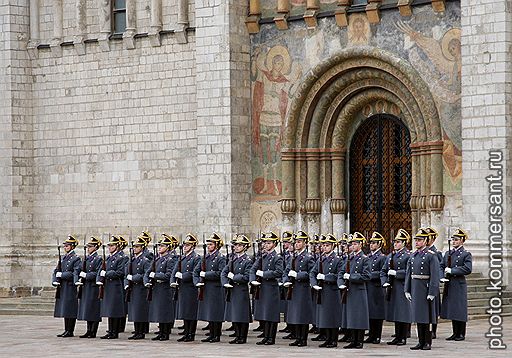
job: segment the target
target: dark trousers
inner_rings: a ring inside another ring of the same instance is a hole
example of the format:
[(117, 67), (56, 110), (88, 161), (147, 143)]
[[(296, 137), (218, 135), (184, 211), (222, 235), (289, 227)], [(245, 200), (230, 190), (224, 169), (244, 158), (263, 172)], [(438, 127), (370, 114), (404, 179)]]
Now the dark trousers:
[(381, 339), (382, 334), (383, 320), (381, 319), (370, 319), (369, 322), (369, 338), (370, 340)]

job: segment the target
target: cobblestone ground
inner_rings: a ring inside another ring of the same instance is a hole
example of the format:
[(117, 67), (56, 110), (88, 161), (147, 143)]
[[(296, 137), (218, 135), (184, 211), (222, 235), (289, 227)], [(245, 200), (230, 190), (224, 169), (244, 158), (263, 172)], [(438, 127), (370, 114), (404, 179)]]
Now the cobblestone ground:
[[(412, 351), (408, 348), (416, 344), (416, 337), (413, 329), (413, 336), (405, 347), (388, 346), (384, 343), (377, 345), (365, 345), (364, 350), (344, 350), (341, 343), (337, 349), (326, 349), (318, 348), (318, 342), (309, 342), (309, 346), (300, 348), (287, 346), (290, 341), (282, 339), (283, 334), (279, 332), (276, 346), (255, 346), (257, 332), (250, 332), (248, 345), (230, 345), (226, 342), (232, 338), (222, 337), (222, 342), (213, 344), (199, 342), (203, 337), (203, 332), (199, 330), (205, 324), (200, 322), (198, 326), (198, 335), (195, 342), (187, 343), (177, 343), (177, 332), (175, 328), (169, 342), (155, 342), (148, 339), (154, 335), (150, 333), (144, 341), (128, 341), (129, 332), (132, 328), (131, 324), (127, 324), (127, 333), (121, 334), (120, 339), (109, 341), (97, 339), (57, 338), (56, 334), (61, 333), (63, 325), (62, 320), (49, 317), (19, 316), (0, 316), (0, 344), (2, 357), (41, 357), (58, 356), (139, 357), (143, 354), (149, 357), (192, 357), (222, 357), (229, 356), (238, 357), (250, 354), (253, 357), (310, 357), (314, 355), (331, 356), (346, 356), (350, 355), (362, 357), (379, 356), (391, 357), (396, 356), (479, 357), (510, 356), (508, 351), (497, 352), (487, 349), (487, 339), (484, 335), (488, 328), (488, 322), (484, 320), (470, 321), (466, 341), (460, 342), (447, 342), (444, 338), (448, 336), (451, 325), (445, 322), (440, 324), (438, 330), (439, 339), (434, 340), (432, 351)], [(510, 336), (512, 329), (512, 319), (506, 318), (504, 327), (505, 337)], [(383, 341), (389, 341), (392, 330), (392, 326), (385, 326)], [(75, 334), (80, 336), (85, 330), (84, 322), (78, 322)], [(505, 342), (512, 348), (512, 339), (505, 338)], [(99, 333), (103, 334), (106, 325), (100, 325)], [(157, 327), (152, 325), (151, 332)], [(251, 329), (256, 326), (252, 323)]]

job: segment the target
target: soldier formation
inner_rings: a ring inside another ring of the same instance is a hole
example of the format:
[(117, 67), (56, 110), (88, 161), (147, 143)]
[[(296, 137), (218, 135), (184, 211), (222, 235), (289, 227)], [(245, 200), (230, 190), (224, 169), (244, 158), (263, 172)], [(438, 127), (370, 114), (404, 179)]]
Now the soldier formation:
[[(158, 324), (158, 332), (151, 340), (168, 341), (176, 319), (184, 321), (179, 342), (195, 341), (198, 320), (207, 322), (207, 337), (200, 341), (211, 343), (220, 342), (223, 322), (232, 322), (229, 344), (246, 344), (251, 321), (259, 321), (260, 340), (257, 345), (275, 345), (278, 325), (284, 313), (286, 325), (284, 339), (292, 339), (290, 346), (307, 346), (309, 333), (317, 333), (311, 341), (320, 341), (319, 347), (334, 348), (341, 342), (346, 342), (345, 349), (362, 349), (364, 343), (381, 344), (383, 321), (394, 322), (394, 338), (387, 345), (406, 346), (412, 323), (416, 323), (419, 343), (409, 348), (415, 350), (429, 350), (436, 335), (438, 317), (452, 320), (453, 333), (447, 340), (465, 340), (467, 316), (467, 292), (465, 277), (472, 272), (472, 255), (462, 247), (468, 235), (461, 229), (456, 230), (449, 241), (449, 249), (444, 255), (433, 246), (438, 235), (434, 228), (419, 228), (414, 238), (416, 251), (411, 252), (406, 248), (411, 242), (411, 236), (401, 228), (393, 239), (391, 251), (386, 255), (386, 239), (376, 231), (368, 238), (359, 232), (344, 235), (338, 240), (332, 234), (309, 236), (305, 231), (285, 232), (280, 237), (273, 232), (264, 233), (252, 246), (253, 256), (247, 254), (252, 242), (246, 235), (237, 234), (222, 254), (223, 240), (216, 232), (203, 242), (202, 255), (197, 254), (198, 238), (188, 233), (181, 243), (172, 235), (162, 234), (151, 252), (147, 249), (152, 237), (144, 231), (130, 244), (121, 236), (109, 235), (108, 256), (101, 241), (93, 236), (84, 245), (84, 258), (80, 257), (73, 251), (80, 243), (71, 235), (63, 243), (65, 254), (61, 257), (59, 245), (59, 260), (53, 274), (53, 284), (56, 288), (55, 317), (64, 317), (64, 332), (58, 337), (73, 337), (76, 319), (87, 321), (87, 331), (79, 338), (95, 338), (102, 318), (108, 318), (108, 330), (100, 339), (116, 339), (125, 328), (126, 318), (135, 326), (130, 340), (145, 339), (151, 321)], [(123, 250), (130, 245), (128, 256)], [(444, 286), (442, 298), (440, 285)]]

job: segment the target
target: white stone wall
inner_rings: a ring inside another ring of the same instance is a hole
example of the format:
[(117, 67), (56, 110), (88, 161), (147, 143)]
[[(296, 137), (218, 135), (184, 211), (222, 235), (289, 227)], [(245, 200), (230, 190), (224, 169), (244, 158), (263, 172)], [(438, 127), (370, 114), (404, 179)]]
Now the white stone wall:
[(462, 17), (462, 100), (463, 178), (462, 193), (463, 215), (460, 225), (468, 229), (470, 237), (466, 245), (473, 253), (476, 270), (487, 270), (489, 235), (488, 197), (489, 189), (485, 178), (493, 172), (488, 169), (489, 149), (503, 149), (504, 183), (504, 230), (505, 266), (510, 266), (505, 262), (510, 260), (510, 255), (506, 248), (510, 243), (511, 231), (510, 196), (510, 141), (511, 135), (510, 112), (512, 70), (511, 65), (511, 1), (461, 1)]

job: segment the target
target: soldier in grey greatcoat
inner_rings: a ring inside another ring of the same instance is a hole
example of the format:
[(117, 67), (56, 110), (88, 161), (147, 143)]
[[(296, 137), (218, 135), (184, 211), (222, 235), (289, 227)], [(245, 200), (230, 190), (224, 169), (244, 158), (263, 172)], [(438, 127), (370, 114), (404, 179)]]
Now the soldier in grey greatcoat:
[(291, 258), (288, 262), (283, 274), (283, 285), (286, 289), (288, 302), (286, 319), (288, 324), (294, 329), (295, 341), (289, 344), (291, 346), (307, 346), (307, 342), (309, 327), (313, 322), (313, 317), (311, 308), (313, 304), (311, 295), (310, 274), (315, 264), (313, 256), (307, 251), (308, 239), (308, 235), (303, 231), (299, 231), (293, 236), (294, 251)]
[(79, 243), (71, 234), (63, 243), (65, 254), (60, 260), (59, 265), (53, 270), (52, 285), (57, 288), (59, 295), (56, 299), (54, 311), (54, 317), (63, 317), (65, 329), (63, 333), (56, 336), (60, 337), (73, 337), (74, 333), (74, 329), (76, 322), (78, 309), (77, 288), (76, 284), (78, 280), (81, 267), (81, 259), (75, 254), (74, 249)]
[[(285, 339), (296, 339), (295, 334), (295, 330), (293, 326), (288, 323), (287, 316), (287, 312), (288, 300), (286, 299), (287, 295), (287, 288), (283, 284), (283, 279), (279, 280), (280, 292), (280, 313), (283, 314), (286, 325), (283, 329), (279, 330), (279, 332), (289, 333), (282, 338)], [(293, 233), (289, 231), (284, 231), (281, 236), (280, 250), (280, 254), (283, 259), (284, 267), (286, 267), (291, 259), (294, 250), (293, 239)]]
[(263, 335), (263, 339), (255, 344), (262, 345), (274, 345), (277, 331), (277, 326), (280, 320), (280, 313), (279, 300), (280, 296), (279, 287), (279, 282), (282, 276), (284, 269), (284, 265), (283, 258), (274, 251), (279, 239), (275, 233), (270, 232), (263, 235), (262, 239), (263, 245), (263, 250), (262, 254), (258, 256), (251, 269), (250, 279), (251, 283), (255, 287), (256, 293), (259, 289), (259, 296), (255, 295), (254, 308), (254, 319), (263, 322), (264, 328)]
[(363, 348), (364, 331), (369, 328), (369, 319), (368, 300), (366, 284), (370, 279), (370, 264), (368, 258), (362, 251), (366, 239), (362, 233), (355, 232), (349, 240), (351, 247), (352, 254), (348, 257), (344, 266), (340, 271), (338, 275), (338, 284), (341, 291), (345, 290), (346, 300), (346, 311), (347, 329), (351, 330), (352, 342), (344, 347), (346, 349), (359, 349)]
[(78, 319), (87, 321), (87, 332), (79, 337), (81, 338), (95, 338), (97, 333), (98, 327), (101, 320), (101, 303), (99, 297), (99, 288), (96, 282), (97, 273), (101, 270), (102, 262), (102, 258), (98, 255), (97, 250), (102, 246), (102, 242), (95, 237), (90, 237), (89, 241), (86, 245), (87, 249), (87, 256), (85, 268), (85, 271), (80, 271), (79, 275), (80, 277), (78, 284), (82, 286), (82, 295), (79, 301)]
[(385, 263), (381, 271), (381, 281), (385, 289), (392, 291), (387, 294), (389, 300), (386, 299), (386, 320), (395, 323), (395, 338), (386, 344), (390, 345), (405, 345), (406, 343), (408, 328), (411, 322), (411, 306), (404, 293), (404, 286), (407, 263), (410, 257), (410, 253), (406, 246), (410, 239), (410, 235), (403, 229), (399, 229), (393, 241), (393, 246), (394, 250), (388, 255)]
[(100, 339), (117, 339), (122, 328), (121, 325), (126, 316), (125, 294), (123, 281), (125, 274), (125, 268), (128, 258), (122, 250), (124, 246), (123, 241), (117, 236), (111, 236), (110, 240), (107, 244), (110, 255), (106, 259), (106, 268), (99, 271), (96, 280), (97, 285), (103, 285), (104, 289), (103, 299), (101, 301), (101, 313), (102, 317), (108, 317), (108, 332)]
[(382, 287), (380, 276), (380, 272), (386, 261), (386, 255), (381, 251), (385, 245), (385, 239), (381, 234), (375, 231), (370, 239), (370, 250), (368, 257), (370, 264), (370, 280), (367, 284), (368, 303), (369, 313), (369, 336), (364, 342), (366, 343), (379, 344), (381, 340), (383, 321), (385, 318), (385, 291)]
[(220, 251), (224, 244), (222, 239), (217, 233), (213, 233), (206, 241), (207, 251), (206, 256), (202, 258), (201, 265), (194, 273), (198, 282), (196, 286), (203, 290), (203, 300), (199, 301), (198, 312), (198, 320), (208, 321), (209, 334), (207, 338), (200, 340), (204, 342), (212, 343), (220, 341), (222, 323), (224, 320), (224, 311), (225, 307), (224, 288), (221, 283), (221, 273), (226, 264), (226, 258)]
[[(312, 300), (311, 299), (312, 305), (310, 309), (312, 313), (313, 319), (313, 323), (311, 328), (308, 333), (318, 334), (318, 336), (312, 338), (312, 341), (325, 341), (325, 333), (321, 332), (318, 327), (317, 310), (317, 306), (316, 304), (318, 292), (311, 288)], [(309, 240), (311, 254), (315, 263), (315, 265), (321, 255), (322, 249), (321, 251), (320, 235), (314, 234), (310, 241)]]
[(180, 252), (180, 257), (173, 271), (171, 279), (171, 287), (178, 289), (178, 319), (184, 320), (184, 327), (183, 336), (177, 340), (183, 342), (190, 342), (195, 340), (195, 336), (197, 325), (198, 299), (198, 290), (196, 285), (199, 281), (198, 277), (194, 277), (194, 272), (200, 270), (201, 260), (201, 256), (197, 254), (194, 250), (198, 242), (196, 237), (192, 234), (188, 233), (182, 245), (183, 249), (183, 256)]
[[(352, 251), (352, 246), (347, 243), (352, 236), (352, 234), (343, 233), (342, 236), (338, 242), (338, 246), (340, 251), (340, 255), (339, 256), (342, 261), (341, 267), (345, 267), (347, 259)], [(347, 328), (347, 324), (346, 303), (341, 302), (341, 324), (339, 333), (344, 334), (337, 342), (349, 342), (353, 340), (353, 338), (351, 335), (351, 331)]]
[[(427, 245), (429, 251), (434, 254), (438, 259), (440, 265), (443, 259), (441, 251), (437, 249), (434, 243), (438, 236), (438, 232), (432, 227), (428, 227), (424, 229), (429, 233)], [(436, 308), (436, 311), (438, 315), (440, 314), (441, 302), (440, 291), (436, 296), (434, 300), (434, 304)], [(437, 333), (437, 324), (432, 324), (432, 339), (436, 339)]]
[(144, 279), (144, 283), (148, 290), (152, 290), (151, 300), (149, 303), (149, 322), (159, 322), (159, 334), (151, 339), (154, 341), (168, 341), (175, 319), (175, 311), (174, 290), (170, 286), (172, 274), (178, 258), (174, 250), (178, 244), (177, 239), (173, 236), (162, 233), (161, 238), (158, 242), (158, 254), (151, 263), (149, 269), (145, 272)]
[(418, 338), (419, 340), (418, 344), (410, 349), (415, 350), (430, 350), (432, 342), (430, 324), (437, 323), (437, 308), (434, 304), (434, 299), (439, 293), (439, 261), (436, 255), (428, 250), (427, 244), (430, 234), (426, 229), (420, 228), (418, 232), (415, 236), (415, 243), (416, 251), (411, 255), (407, 266), (404, 290), (406, 298), (411, 302), (412, 321), (417, 323)]
[(132, 245), (129, 261), (125, 269), (125, 280), (124, 280), (126, 295), (126, 300), (128, 304), (128, 321), (134, 322), (134, 334), (127, 339), (133, 340), (145, 339), (146, 326), (149, 321), (149, 312), (148, 291), (144, 285), (144, 275), (150, 268), (150, 260), (144, 254), (144, 250), (148, 243), (140, 235)]
[(342, 261), (334, 252), (334, 247), (337, 243), (336, 239), (332, 234), (322, 235), (320, 240), (322, 249), (322, 254), (311, 271), (310, 276), (310, 282), (317, 295), (316, 309), (318, 329), (325, 331), (325, 343), (320, 344), (320, 347), (331, 348), (337, 347), (338, 330), (341, 325), (341, 310), (340, 293), (337, 282), (338, 275), (341, 269)]
[(464, 341), (466, 332), (466, 324), (468, 319), (467, 292), (466, 276), (472, 272), (472, 256), (470, 252), (465, 250), (463, 246), (468, 237), (466, 232), (459, 227), (451, 237), (453, 248), (444, 255), (440, 268), (441, 281), (444, 282), (443, 298), (441, 308), (441, 318), (452, 320), (453, 334), (445, 340)]

